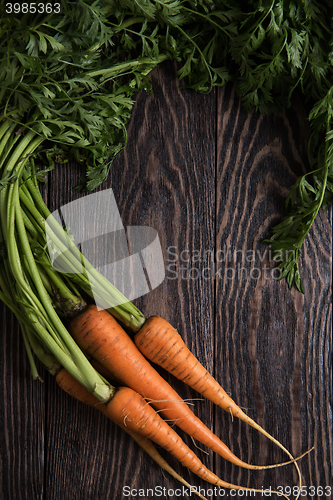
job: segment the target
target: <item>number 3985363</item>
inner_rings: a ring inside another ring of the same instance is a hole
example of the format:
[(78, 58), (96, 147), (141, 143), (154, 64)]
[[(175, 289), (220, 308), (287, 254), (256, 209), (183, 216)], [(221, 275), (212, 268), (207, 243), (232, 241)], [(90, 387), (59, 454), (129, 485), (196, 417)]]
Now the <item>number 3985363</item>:
[(48, 14), (55, 13), (61, 13), (61, 7), (60, 3), (54, 2), (56, 3), (46, 2), (48, 3), (38, 2), (25, 2), (21, 3), (15, 2), (5, 2), (5, 12), (8, 14), (21, 14), (32, 13), (40, 14), (44, 13)]

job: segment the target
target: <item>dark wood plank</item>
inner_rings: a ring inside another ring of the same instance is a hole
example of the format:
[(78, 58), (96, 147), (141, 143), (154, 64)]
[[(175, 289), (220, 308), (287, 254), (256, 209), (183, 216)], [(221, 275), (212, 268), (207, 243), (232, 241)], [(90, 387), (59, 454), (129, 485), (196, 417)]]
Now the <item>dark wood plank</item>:
[[(172, 64), (165, 64), (154, 73), (154, 97), (147, 99), (143, 94), (137, 99), (134, 117), (129, 128), (130, 141), (124, 155), (124, 161), (119, 169), (114, 169), (110, 179), (115, 190), (120, 192), (118, 204), (121, 209), (122, 219), (133, 225), (146, 225), (156, 229), (163, 249), (166, 275), (162, 284), (135, 303), (148, 316), (158, 314), (166, 319), (179, 330), (187, 343), (209, 368), (213, 366), (212, 352), (214, 337), (209, 335), (205, 344), (201, 332), (213, 332), (214, 318), (214, 283), (204, 283), (201, 274), (206, 262), (197, 263), (193, 273), (192, 255), (207, 245), (211, 247), (214, 243), (215, 176), (216, 100), (215, 91), (208, 95), (199, 95), (189, 90), (180, 90)], [(213, 428), (213, 415), (207, 402), (195, 400), (199, 396), (173, 377), (160, 370), (182, 396), (194, 400), (194, 411), (209, 427)], [(194, 485), (205, 487), (205, 484), (193, 477), (172, 461), (177, 471), (183, 474)], [(198, 451), (200, 457), (205, 464), (212, 468), (213, 455)], [(148, 483), (142, 478), (140, 487), (158, 484), (153, 478)], [(185, 442), (193, 447), (191, 440), (179, 430)], [(172, 488), (176, 487), (174, 479), (165, 484)]]
[[(26, 354), (23, 339), (19, 330), (18, 322), (11, 312), (0, 302), (1, 333), (0, 338), (0, 498), (5, 500), (12, 499), (25, 500), (29, 498), (39, 500), (44, 499), (44, 434), (45, 412), (44, 399), (45, 389), (39, 381), (32, 381), (29, 364)], [(41, 367), (40, 374), (44, 378), (44, 371)]]
[[(275, 116), (265, 117), (255, 113), (247, 114), (230, 86), (219, 93), (218, 116), (218, 152), (216, 249), (222, 251), (217, 283), (216, 340), (215, 371), (225, 388), (239, 404), (269, 432), (279, 439), (296, 457), (314, 445), (317, 449), (301, 461), (301, 467), (305, 486), (331, 486), (331, 463), (332, 423), (330, 419), (330, 385), (326, 383), (328, 371), (327, 358), (330, 352), (331, 282), (331, 214), (320, 214), (306, 242), (301, 264), (305, 295), (287, 288), (286, 283), (277, 281), (278, 273), (271, 261), (270, 251), (262, 241), (269, 236), (269, 229), (284, 213), (284, 200), (288, 190), (295, 180), (307, 167), (306, 146), (309, 133), (305, 112), (300, 102), (296, 100), (292, 109)], [(252, 463), (271, 463), (284, 460), (286, 456), (256, 432), (218, 413), (217, 422), (221, 422), (221, 429), (228, 428), (228, 441), (234, 451)], [(292, 486), (297, 478), (291, 467), (255, 474), (248, 472), (238, 473), (234, 468), (219, 462), (219, 470), (225, 471), (242, 484), (254, 487)]]

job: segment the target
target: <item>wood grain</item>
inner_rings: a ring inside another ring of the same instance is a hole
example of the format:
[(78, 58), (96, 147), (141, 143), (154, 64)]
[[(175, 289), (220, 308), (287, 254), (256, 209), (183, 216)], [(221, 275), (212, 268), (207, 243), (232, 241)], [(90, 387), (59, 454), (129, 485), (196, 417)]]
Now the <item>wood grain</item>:
[[(269, 251), (263, 241), (268, 235), (273, 223), (283, 216), (285, 196), (296, 177), (307, 168), (306, 147), (309, 130), (301, 101), (296, 99), (291, 109), (269, 117), (245, 112), (231, 85), (204, 95), (180, 89), (173, 64), (167, 62), (152, 72), (153, 94), (139, 93), (128, 128), (129, 140), (126, 149), (115, 161), (109, 178), (99, 189), (113, 188), (124, 227), (143, 224), (157, 230), (163, 250), (166, 276), (162, 284), (134, 302), (147, 315), (160, 314), (174, 325), (200, 360), (243, 408), (297, 456), (315, 444), (315, 450), (300, 463), (305, 486), (330, 486), (332, 474), (332, 383), (329, 375), (331, 368), (331, 253), (332, 249), (331, 212), (320, 213), (306, 241), (301, 264), (305, 295), (288, 289), (285, 282), (278, 282)], [(121, 431), (91, 408), (87, 408), (60, 392), (53, 379), (46, 374), (44, 384), (32, 383), (16, 321), (1, 304), (2, 324), (0, 367), (1, 420), (0, 433), (0, 497), (6, 500), (94, 500), (118, 500), (138, 497), (140, 488), (145, 489), (144, 498), (158, 498), (146, 488), (165, 487), (161, 498), (171, 500), (178, 484), (164, 473)], [(209, 403), (198, 399), (195, 392), (163, 373), (183, 397), (193, 399), (194, 411), (244, 460), (262, 464), (285, 460), (284, 453), (256, 432)], [(201, 459), (220, 476), (237, 484), (256, 488), (295, 485), (296, 477), (292, 466), (269, 471), (253, 472), (238, 469), (204, 450), (196, 449)], [(50, 176), (48, 190), (48, 206), (53, 210), (82, 196), (75, 188), (82, 173), (76, 165), (57, 166)], [(192, 484), (207, 489), (207, 485), (200, 481), (161, 451), (164, 457)], [(137, 489), (137, 495), (124, 496), (123, 485)], [(180, 433), (192, 448), (192, 440)], [(244, 493), (231, 498), (244, 498)], [(313, 498), (308, 489), (306, 498)]]
[[(11, 313), (0, 302), (1, 331), (0, 340), (0, 496), (3, 500), (12, 499), (24, 500), (29, 498), (39, 500), (44, 499), (44, 451), (45, 429), (45, 388), (39, 383), (33, 382), (29, 372), (30, 368), (26, 355), (23, 341), (19, 330), (18, 323)], [(44, 372), (42, 368), (39, 373), (44, 377)]]
[[(314, 378), (310, 387), (306, 381), (308, 370), (315, 370), (319, 378), (325, 376), (327, 368), (317, 356), (311, 367), (306, 365), (307, 350), (314, 338), (330, 338), (329, 322), (316, 323), (310, 331), (309, 317), (320, 314), (329, 319), (331, 312), (331, 265), (329, 245), (331, 240), (330, 219), (321, 214), (308, 238), (301, 266), (306, 291), (304, 296), (295, 290), (289, 291), (285, 282), (277, 282), (278, 275), (272, 264), (270, 252), (262, 240), (269, 236), (269, 228), (284, 212), (284, 200), (288, 189), (299, 175), (306, 170), (306, 141), (308, 133), (305, 114), (300, 102), (295, 101), (293, 108), (273, 117), (264, 117), (255, 113), (249, 115), (243, 110), (239, 99), (234, 97), (232, 88), (226, 88), (219, 94), (218, 115), (218, 129), (217, 218), (217, 248), (223, 250), (226, 257), (220, 264), (219, 279), (217, 283), (216, 345), (221, 354), (215, 357), (216, 373), (222, 373), (222, 384), (251, 416), (292, 451), (297, 456), (315, 444), (316, 438), (313, 433), (303, 434), (309, 413), (309, 396), (313, 389)], [(240, 425), (235, 434), (235, 423), (230, 427), (229, 438), (235, 452), (246, 453), (243, 458), (254, 463), (272, 463), (283, 459), (283, 455), (263, 438)], [(320, 447), (301, 463), (306, 485), (313, 484), (309, 470), (311, 464), (317, 463), (317, 471), (321, 486), (330, 484), (330, 460), (323, 459), (323, 449), (330, 453), (330, 426)], [(263, 484), (286, 486), (296, 480), (291, 468), (260, 473)], [(312, 406), (311, 412), (319, 417), (322, 410), (327, 414), (328, 401)], [(238, 476), (243, 484), (254, 484), (248, 472)], [(225, 416), (221, 422), (221, 427), (227, 425)], [(327, 416), (319, 418), (327, 422)]]

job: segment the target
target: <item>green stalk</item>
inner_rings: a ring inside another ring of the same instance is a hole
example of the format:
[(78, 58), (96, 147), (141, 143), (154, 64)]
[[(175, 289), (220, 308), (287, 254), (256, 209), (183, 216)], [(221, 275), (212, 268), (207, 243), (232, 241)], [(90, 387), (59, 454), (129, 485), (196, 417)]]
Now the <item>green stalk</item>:
[[(34, 328), (44, 344), (45, 344), (64, 368), (85, 387), (89, 390), (86, 377), (74, 362), (71, 357), (66, 354), (52, 338), (41, 324), (35, 314), (30, 313), (29, 318)], [(103, 391), (98, 385), (107, 385), (102, 382), (96, 382), (96, 386), (92, 392), (100, 401), (105, 402), (109, 401), (112, 395), (113, 389), (109, 386), (107, 391)], [(105, 397), (102, 397), (103, 393)]]
[[(33, 205), (33, 199), (30, 193), (25, 184), (26, 183), (22, 183), (20, 186), (20, 197), (21, 195), (21, 194), (28, 199), (31, 204)], [(24, 174), (23, 172), (22, 177)]]
[(80, 370), (81, 370), (86, 380), (85, 385), (89, 391), (96, 395), (98, 394), (98, 398), (102, 400), (106, 397), (108, 401), (110, 396), (107, 386), (102, 382), (99, 375), (86, 358), (73, 339), (55, 311), (49, 295), (45, 289), (38, 271), (36, 263), (30, 247), (28, 239), (25, 231), (24, 224), (19, 204), (18, 183), (15, 183), (13, 191), (13, 204), (15, 207), (16, 228), (28, 263), (30, 274), (37, 291), (39, 297), (54, 328), (60, 335)]
[[(94, 369), (65, 327), (53, 306), (52, 295), (61, 306), (63, 298), (67, 300), (66, 309), (73, 310), (85, 304), (81, 297), (74, 296), (65, 283), (63, 277), (53, 269), (49, 261), (43, 253), (46, 240), (45, 219), (51, 215), (44, 202), (37, 185), (25, 172), (25, 167), (29, 158), (43, 141), (43, 137), (38, 137), (32, 130), (22, 137), (13, 135), (15, 128), (7, 122), (0, 129), (0, 158), (2, 165), (2, 179), (11, 177), (11, 181), (4, 186), (0, 194), (1, 239), (6, 243), (8, 258), (4, 260), (7, 279), (1, 278), (2, 291), (0, 296), (13, 310), (13, 300), (20, 305), (16, 314), (29, 319), (30, 328), (22, 321), (22, 333), (34, 379), (39, 377), (32, 353), (33, 350), (39, 359), (42, 355), (39, 346), (44, 345), (60, 363), (85, 387), (101, 401), (106, 402), (112, 397), (113, 389)], [(76, 278), (85, 288), (92, 287), (99, 289), (101, 296), (111, 294), (115, 301), (126, 302), (125, 307), (114, 308), (119, 320), (129, 324), (144, 324), (143, 315), (79, 253), (77, 247), (73, 244), (77, 253), (67, 252), (67, 259), (74, 271), (80, 270), (83, 262), (85, 272), (77, 274)], [(58, 244), (66, 235), (60, 225), (55, 225), (55, 239)], [(13, 282), (17, 287), (17, 297), (12, 300), (8, 294), (8, 284)], [(67, 246), (62, 242), (61, 251), (67, 251)], [(41, 344), (36, 344), (34, 334), (40, 339)], [(39, 258), (37, 253), (39, 243), (41, 252)], [(20, 190), (22, 175), (24, 179), (24, 184)], [(85, 274), (89, 272), (89, 280)], [(31, 335), (31, 327), (35, 333)]]
[(33, 223), (27, 214), (22, 209), (22, 215), (24, 222), (26, 228), (30, 234), (34, 239), (37, 239), (37, 231)]
[[(82, 285), (85, 291), (89, 293), (92, 297), (96, 296), (103, 300), (107, 300), (112, 296), (116, 304), (121, 304), (109, 308), (110, 312), (120, 321), (134, 331), (136, 331), (141, 327), (145, 320), (141, 312), (129, 301), (85, 259), (83, 263), (84, 267), (89, 274), (89, 278), (81, 273), (82, 265), (82, 257), (75, 245), (71, 244), (73, 249), (78, 255), (78, 259), (74, 257), (72, 252), (67, 252), (69, 260), (68, 264), (76, 274), (76, 278)], [(35, 205), (32, 204), (29, 198), (24, 190), (20, 192), (20, 198), (28, 209), (32, 216), (35, 226), (40, 228), (41, 235), (43, 233), (45, 243), (45, 219), (51, 215), (42, 198), (39, 190), (33, 182), (31, 178), (24, 174), (26, 188), (34, 201)], [(13, 170), (16, 160), (19, 156), (25, 150), (25, 158), (35, 148), (32, 144), (27, 151), (25, 148), (26, 144), (33, 135), (33, 133), (29, 131), (29, 137), (19, 144), (19, 151), (15, 150), (9, 162), (6, 167), (9, 172)], [(6, 200), (4, 200), (5, 193), (3, 193), (1, 207), (3, 220), (7, 211), (8, 205)], [(54, 235), (55, 244), (60, 247), (62, 252), (66, 252), (67, 247), (61, 244), (58, 238)], [(56, 222), (55, 227), (59, 232), (62, 238), (64, 234), (63, 229)], [(91, 286), (95, 290), (92, 294)], [(19, 169), (23, 169), (23, 163)]]
[(32, 376), (33, 380), (38, 380), (42, 381), (41, 377), (39, 375), (33, 356), (30, 343), (29, 342), (27, 335), (26, 327), (22, 324), (20, 324), (21, 331), (23, 338), (30, 366)]
[(0, 139), (2, 139), (5, 134), (8, 130), (8, 129), (12, 129), (11, 130), (10, 134), (11, 133), (15, 127), (15, 124), (14, 124), (8, 120), (5, 120), (2, 124), (0, 128)]
[(156, 66), (162, 62), (171, 58), (165, 54), (161, 54), (154, 59), (148, 57), (144, 57), (140, 59), (122, 62), (123, 63), (114, 64), (111, 69), (105, 68), (85, 73), (86, 77), (92, 77), (101, 76), (103, 77), (102, 81), (104, 81), (115, 76), (119, 76), (121, 72), (126, 72), (145, 65), (150, 65), (146, 73), (142, 72), (142, 74), (147, 74), (151, 71), (152, 67)]
[(38, 372), (32, 353), (30, 343), (28, 339), (27, 332), (27, 328), (25, 324), (22, 320), (23, 315), (20, 310), (16, 307), (12, 301), (6, 293), (2, 285), (2, 281), (0, 279), (0, 286), (3, 291), (0, 290), (0, 298), (15, 315), (17, 319), (18, 319), (20, 323), (20, 327), (22, 334), (27, 354), (30, 365), (32, 376), (35, 381), (37, 379), (42, 380), (38, 373)]
[[(21, 158), (21, 166), (22, 168), (27, 160), (28, 155), (34, 151), (39, 145), (42, 141), (41, 139), (31, 142), (35, 134), (29, 131), (23, 138), (15, 149), (12, 153), (4, 169), (3, 173), (5, 176), (12, 173), (18, 162)], [(8, 185), (7, 188), (0, 191), (0, 215), (2, 223), (4, 240), (6, 240), (7, 236), (7, 232), (9, 213), (7, 207)]]
[[(82, 297), (73, 294), (72, 292), (56, 271), (54, 271), (49, 263), (42, 264), (46, 280), (48, 278), (50, 283), (52, 283), (52, 293), (61, 305), (60, 309), (65, 315), (70, 317), (79, 313), (82, 309), (86, 307), (86, 303)], [(40, 270), (40, 277), (44, 273)]]
[[(6, 131), (1, 137), (0, 148), (0, 172), (2, 167), (10, 154), (13, 148), (19, 137), (17, 136), (13, 138), (13, 131), (16, 125), (14, 125)], [(2, 175), (1, 183), (4, 187), (10, 180), (10, 175), (7, 171), (7, 175)]]
[[(12, 194), (14, 189), (14, 184), (7, 186), (8, 195), (6, 196), (7, 217), (4, 222), (2, 218), (3, 227), (6, 231), (6, 238), (8, 258), (8, 262), (10, 266), (10, 270), (19, 287), (25, 298), (30, 306), (38, 311), (38, 314), (55, 341), (63, 348), (64, 348), (63, 344), (60, 338), (51, 326), (48, 321), (47, 315), (38, 297), (34, 292), (23, 271), (21, 262), (20, 253), (17, 244), (15, 234), (15, 207), (13, 204)], [(26, 257), (25, 252), (21, 252), (25, 259)], [(0, 193), (1, 196), (4, 193)]]
[(26, 274), (23, 270), (19, 252), (14, 234), (14, 226), (15, 222), (13, 213), (10, 221), (11, 223), (10, 228), (11, 230), (8, 234), (8, 239), (7, 237), (8, 245), (7, 247), (10, 269), (14, 279), (18, 285), (22, 296), (21, 300), (24, 300), (29, 308), (36, 311), (36, 313), (45, 326), (51, 336), (61, 349), (65, 350), (65, 345), (55, 329), (50, 324), (46, 313), (41, 302), (35, 293), (31, 285), (26, 278)]
[[(85, 291), (92, 297), (97, 296), (106, 301), (113, 298), (115, 304), (119, 304), (108, 309), (113, 316), (133, 331), (138, 331), (145, 322), (145, 318), (141, 311), (138, 309), (102, 275), (89, 262), (79, 251), (74, 243), (66, 235), (63, 228), (60, 226), (46, 206), (39, 190), (28, 175), (24, 174), (24, 181), (34, 201), (35, 205), (32, 204), (24, 193), (19, 193), (22, 201), (33, 216), (34, 220), (38, 223), (45, 236), (45, 219), (48, 219), (49, 223), (48, 233), (58, 251), (62, 254), (62, 258), (69, 268), (73, 269), (76, 283), (81, 283)], [(87, 274), (81, 274), (82, 266), (89, 275), (89, 279)], [(65, 236), (66, 242), (66, 246), (63, 242)]]
[(38, 341), (35, 335), (31, 330), (31, 323), (29, 320), (27, 315), (23, 313), (19, 307), (23, 308), (21, 300), (16, 306), (3, 286), (3, 281), (0, 273), (0, 298), (14, 314), (20, 323), (20, 327), (23, 337), (32, 373), (33, 379), (42, 381), (42, 379), (39, 375), (32, 355), (32, 351), (48, 370), (51, 374), (55, 374), (60, 370), (61, 366), (54, 356), (46, 351)]
[[(64, 276), (60, 276), (54, 269), (45, 250), (45, 234), (41, 226), (36, 221), (36, 217), (43, 220), (30, 199), (30, 193), (25, 194), (22, 185), (20, 191), (20, 199), (30, 211), (26, 212), (22, 206), (21, 211), (24, 223), (26, 228), (32, 237), (36, 252), (37, 245), (39, 244), (39, 252), (37, 258), (39, 265), (37, 265), (42, 280), (50, 295), (58, 299), (59, 309), (67, 316), (72, 316), (78, 314), (86, 305), (86, 303), (79, 293), (76, 287), (71, 286), (71, 291), (64, 280)], [(60, 301), (62, 305), (60, 308)]]
[(44, 347), (40, 344), (35, 335), (24, 325), (23, 327), (26, 328), (26, 335), (29, 342), (33, 351), (39, 360), (49, 372), (51, 375), (55, 376), (61, 369), (61, 365), (58, 361), (53, 355), (46, 351)]
[[(48, 233), (58, 251), (62, 254), (62, 258), (67, 267), (73, 270), (75, 274), (75, 281), (81, 285), (86, 293), (93, 297), (97, 297), (102, 301), (106, 301), (112, 296), (116, 304), (123, 303), (112, 308), (112, 313), (117, 319), (133, 329), (137, 330), (141, 327), (145, 320), (141, 312), (130, 302), (103, 276), (84, 258), (75, 245), (66, 235), (63, 229), (54, 218), (42, 199), (39, 191), (34, 184), (31, 179), (26, 178), (25, 182), (29, 189), (36, 205), (33, 205), (24, 193), (20, 191), (20, 198), (31, 213), (35, 222), (38, 223), (43, 232), (45, 242), (45, 216), (50, 222), (52, 219), (52, 231), (49, 227)], [(82, 267), (89, 273), (89, 277), (81, 272)], [(65, 245), (63, 242), (64, 236), (69, 244)], [(38, 211), (42, 210), (42, 214)]]
[[(0, 192), (2, 232), (7, 244), (8, 258), (14, 277), (21, 288), (22, 292), (37, 313), (33, 313), (26, 308), (26, 312), (33, 323), (35, 329), (63, 366), (92, 393), (100, 400), (105, 402), (109, 400), (113, 389), (105, 383), (80, 350), (54, 310), (51, 299), (43, 284), (31, 249), (24, 222), (19, 201), (19, 180), (15, 181)], [(43, 140), (32, 132), (28, 132), (21, 140), (12, 153), (3, 173), (12, 173), (16, 168), (16, 175), (19, 177), (24, 168), (30, 154), (32, 154)], [(15, 230), (16, 228), (21, 248), (20, 252), (16, 242)], [(33, 291), (27, 280), (27, 276), (31, 279), (37, 295)], [(26, 262), (24, 271), (19, 255), (23, 255)], [(45, 327), (39, 323), (39, 317), (41, 317)], [(70, 351), (70, 356), (66, 351)]]

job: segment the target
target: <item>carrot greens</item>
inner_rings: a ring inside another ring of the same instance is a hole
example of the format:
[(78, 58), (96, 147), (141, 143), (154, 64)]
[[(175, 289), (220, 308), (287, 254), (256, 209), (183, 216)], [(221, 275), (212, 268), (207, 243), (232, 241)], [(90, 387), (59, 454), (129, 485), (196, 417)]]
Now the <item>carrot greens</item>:
[[(61, 11), (48, 14), (19, 13), (9, 12), (3, 2), (0, 24), (0, 107), (2, 119), (19, 126), (21, 135), (33, 131), (42, 140), (32, 156), (39, 165), (51, 165), (73, 158), (86, 166), (86, 172), (81, 187), (91, 191), (101, 184), (107, 176), (113, 160), (125, 147), (127, 138), (126, 126), (134, 103), (133, 94), (138, 91), (151, 91), (149, 72), (166, 59), (177, 61), (179, 79), (188, 87), (200, 92), (208, 92), (214, 87), (233, 82), (247, 110), (254, 108), (263, 113), (270, 113), (289, 106), (295, 91), (301, 92), (308, 103), (312, 135), (309, 144), (310, 171), (297, 179), (288, 197), (286, 217), (275, 227), (269, 241), (288, 284), (303, 290), (298, 263), (303, 243), (320, 208), (325, 209), (331, 201), (333, 188), (332, 139), (332, 5), (330, 1), (316, 2), (269, 0), (236, 1), (231, 4), (224, 0), (215, 3), (210, 0), (154, 0), (121, 2), (113, 0), (81, 1), (60, 3)], [(2, 169), (0, 186), (14, 181), (17, 172)]]

